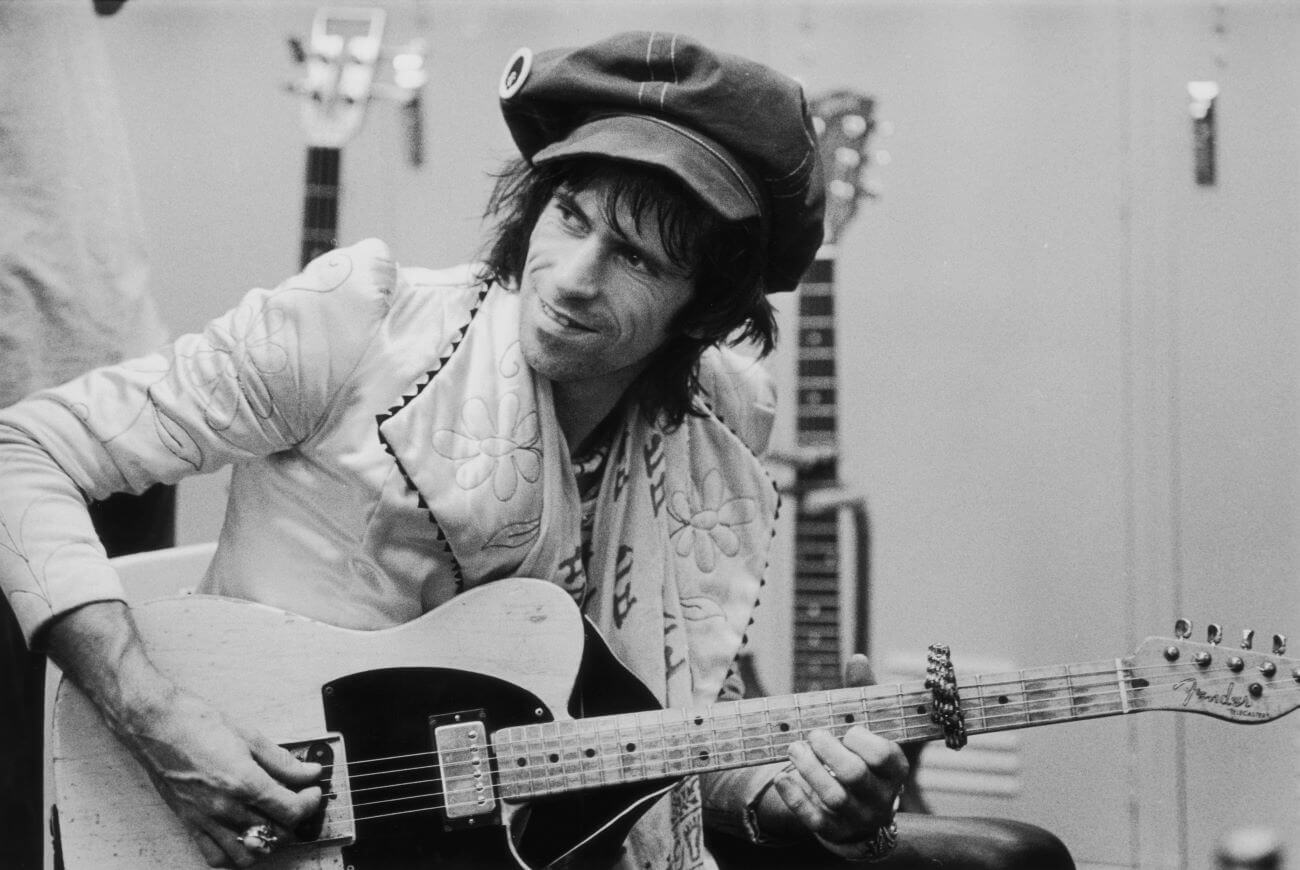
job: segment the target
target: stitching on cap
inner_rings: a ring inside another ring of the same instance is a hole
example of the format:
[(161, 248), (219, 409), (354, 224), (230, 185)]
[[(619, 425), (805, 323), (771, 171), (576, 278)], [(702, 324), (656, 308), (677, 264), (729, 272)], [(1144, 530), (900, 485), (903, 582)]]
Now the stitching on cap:
[(660, 124), (676, 131), (690, 139), (716, 157), (739, 182), (761, 215), (764, 211), (761, 201), (756, 192), (751, 186), (750, 181), (738, 168), (733, 165), (731, 160), (711, 144), (700, 137), (688, 128), (671, 123), (661, 118), (647, 115), (646, 119)]

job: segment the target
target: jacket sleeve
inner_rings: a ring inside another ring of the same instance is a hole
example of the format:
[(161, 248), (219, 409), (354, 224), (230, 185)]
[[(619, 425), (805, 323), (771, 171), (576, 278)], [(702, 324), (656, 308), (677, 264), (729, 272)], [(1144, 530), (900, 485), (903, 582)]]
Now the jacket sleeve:
[(94, 601), (121, 598), (122, 589), (90, 522), (85, 503), (120, 491), (141, 492), (155, 483), (173, 483), (186, 476), (289, 449), (312, 435), (383, 322), (396, 281), (396, 269), (383, 242), (370, 240), (320, 256), (299, 274), (271, 290), (253, 289), (232, 310), (156, 354), (90, 372), (59, 387), (39, 392), (0, 412), (0, 582), (30, 642), (51, 617)]

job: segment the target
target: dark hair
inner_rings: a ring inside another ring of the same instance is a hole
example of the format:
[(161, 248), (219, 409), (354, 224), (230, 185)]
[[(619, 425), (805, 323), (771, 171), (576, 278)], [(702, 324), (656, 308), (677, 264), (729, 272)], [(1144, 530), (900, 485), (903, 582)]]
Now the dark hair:
[(668, 426), (678, 426), (688, 413), (698, 413), (693, 401), (698, 389), (698, 367), (701, 354), (714, 344), (751, 342), (761, 357), (772, 351), (777, 331), (774, 310), (764, 291), (764, 247), (757, 219), (737, 222), (727, 221), (710, 209), (676, 176), (653, 167), (603, 158), (555, 160), (535, 167), (520, 158), (509, 162), (498, 175), (484, 216), (496, 222), (484, 256), (490, 277), (511, 289), (517, 288), (527, 255), (531, 233), (543, 210), (560, 187), (576, 192), (600, 187), (604, 192), (604, 216), (618, 232), (618, 206), (625, 205), (637, 229), (646, 219), (655, 221), (668, 256), (691, 275), (695, 294), (670, 326), (670, 338), (656, 352), (629, 392), (649, 420), (661, 417)]

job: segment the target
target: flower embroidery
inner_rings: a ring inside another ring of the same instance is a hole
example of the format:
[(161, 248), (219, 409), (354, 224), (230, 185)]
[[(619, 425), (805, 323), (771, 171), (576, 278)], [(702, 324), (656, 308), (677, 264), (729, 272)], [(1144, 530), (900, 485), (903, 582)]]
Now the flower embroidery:
[(672, 493), (668, 513), (679, 525), (671, 534), (677, 555), (684, 558), (693, 553), (696, 565), (701, 572), (710, 573), (716, 566), (718, 550), (727, 557), (735, 557), (741, 549), (741, 542), (735, 528), (749, 523), (755, 519), (757, 508), (754, 499), (746, 497), (728, 498), (720, 470), (714, 469), (707, 473), (699, 489), (688, 494), (680, 490)]
[(487, 402), (481, 397), (470, 398), (461, 408), (462, 431), (441, 428), (433, 433), (432, 445), (438, 454), (456, 463), (456, 482), (463, 490), (471, 490), (491, 479), (494, 494), (499, 501), (507, 501), (515, 495), (521, 478), (529, 483), (537, 482), (541, 472), (538, 419), (535, 411), (522, 415), (519, 399), (516, 393), (505, 393), (498, 401), (494, 420)]
[(198, 351), (194, 356), (213, 355), (198, 368), (206, 375), (203, 382), (207, 392), (205, 415), (208, 425), (219, 431), (229, 428), (238, 414), (240, 405), (245, 404), (258, 418), (269, 419), (274, 412), (274, 401), (266, 385), (267, 379), (284, 371), (288, 364), (288, 357), (279, 334), (285, 327), (286, 314), (274, 307), (242, 305), (233, 312), (230, 331), (221, 322), (210, 325), (205, 336), (210, 348)]

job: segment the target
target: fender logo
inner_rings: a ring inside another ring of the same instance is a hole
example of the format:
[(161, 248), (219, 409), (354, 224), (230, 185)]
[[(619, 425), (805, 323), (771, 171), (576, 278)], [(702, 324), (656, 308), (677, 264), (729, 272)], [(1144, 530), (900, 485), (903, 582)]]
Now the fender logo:
[(1267, 712), (1248, 709), (1254, 706), (1252, 699), (1247, 694), (1239, 693), (1237, 682), (1230, 682), (1224, 691), (1217, 693), (1204, 690), (1200, 688), (1195, 678), (1187, 678), (1173, 685), (1173, 689), (1184, 694), (1182, 707), (1191, 707), (1194, 703), (1215, 705), (1224, 708), (1236, 717), (1265, 719), (1269, 718)]

